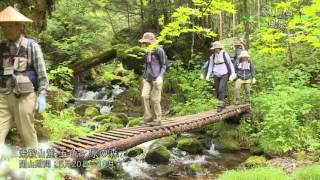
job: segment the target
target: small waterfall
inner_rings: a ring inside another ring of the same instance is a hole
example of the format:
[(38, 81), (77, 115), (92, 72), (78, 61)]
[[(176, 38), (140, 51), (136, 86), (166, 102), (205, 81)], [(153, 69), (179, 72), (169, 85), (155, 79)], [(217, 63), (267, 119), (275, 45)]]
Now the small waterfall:
[[(89, 102), (95, 102), (100, 108), (100, 112), (101, 114), (105, 114), (111, 112), (113, 105), (112, 105), (114, 101), (116, 96), (120, 95), (122, 93), (127, 89), (123, 87), (121, 87), (118, 85), (112, 85), (112, 89), (110, 90), (109, 90), (104, 87), (100, 89), (97, 91), (87, 91), (87, 86), (80, 86), (76, 92), (75, 93), (75, 100), (76, 104), (84, 103)], [(108, 93), (108, 91), (111, 91), (111, 93)]]
[(219, 150), (218, 152), (215, 148), (215, 144), (213, 143), (212, 143), (209, 150), (208, 149), (208, 153), (214, 156), (216, 156), (220, 155)]

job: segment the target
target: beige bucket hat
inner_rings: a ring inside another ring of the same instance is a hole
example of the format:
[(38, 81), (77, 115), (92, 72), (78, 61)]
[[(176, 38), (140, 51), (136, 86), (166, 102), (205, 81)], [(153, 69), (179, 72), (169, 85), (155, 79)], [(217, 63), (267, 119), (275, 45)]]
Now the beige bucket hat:
[(218, 49), (223, 49), (223, 47), (220, 42), (221, 41), (216, 41), (212, 43), (212, 47), (210, 48), (211, 50)]
[(0, 23), (5, 22), (33, 22), (33, 21), (25, 16), (19, 12), (14, 8), (12, 6), (8, 6), (7, 8), (0, 12)]
[(239, 58), (247, 57), (248, 59), (250, 57), (247, 51), (244, 50), (243, 52), (242, 50), (239, 56)]
[(144, 32), (142, 39), (139, 40), (140, 43), (146, 43), (144, 42), (151, 43), (155, 43), (156, 41), (156, 39), (154, 33), (150, 32), (146, 32), (145, 34)]

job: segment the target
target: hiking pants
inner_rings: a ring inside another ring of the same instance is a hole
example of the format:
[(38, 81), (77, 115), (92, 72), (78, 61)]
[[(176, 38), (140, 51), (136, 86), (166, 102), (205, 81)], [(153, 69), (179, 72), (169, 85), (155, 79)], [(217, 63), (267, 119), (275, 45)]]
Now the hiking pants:
[(249, 102), (250, 98), (250, 83), (244, 83), (240, 80), (242, 79), (237, 79), (235, 83), (235, 99), (236, 97), (235, 101), (238, 102), (240, 102), (240, 92), (242, 85), (244, 85), (245, 91), (245, 101), (248, 102)]
[(230, 75), (226, 74), (219, 77), (214, 76), (214, 85), (216, 93), (216, 97), (218, 98), (219, 102), (218, 106), (223, 106), (221, 107), (225, 106), (225, 97), (227, 93), (226, 91), (227, 89), (227, 84), (229, 76)]
[(161, 119), (161, 103), (160, 105), (161, 100), (161, 96), (163, 81), (148, 81), (144, 79), (143, 81), (142, 98), (143, 105), (144, 109), (144, 121), (145, 123), (153, 121), (160, 121)]
[(0, 93), (0, 145), (3, 145), (5, 143), (5, 139), (9, 131), (12, 127), (15, 122), (17, 130), (21, 137), (27, 147), (36, 148), (38, 147), (37, 134), (34, 125), (34, 115), (37, 103), (37, 97), (35, 92), (30, 93), (16, 97), (14, 93), (8, 94)]

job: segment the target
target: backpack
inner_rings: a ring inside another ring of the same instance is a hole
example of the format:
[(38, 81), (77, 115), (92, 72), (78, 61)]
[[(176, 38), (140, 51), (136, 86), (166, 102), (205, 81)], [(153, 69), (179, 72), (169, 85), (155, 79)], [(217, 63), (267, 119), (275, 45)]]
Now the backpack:
[[(204, 76), (205, 78), (205, 76), (208, 72), (210, 58), (207, 60), (206, 61), (202, 67), (203, 71), (202, 73)], [(230, 69), (231, 64), (229, 65), (227, 61), (227, 59), (225, 53), (226, 52), (223, 52), (223, 56), (224, 62), (225, 63), (227, 68), (228, 74), (229, 76), (231, 73), (231, 67)], [(215, 65), (214, 63), (213, 65)]]
[[(166, 66), (166, 73), (169, 69), (169, 63), (167, 55), (165, 53), (165, 59), (164, 59)], [(157, 56), (161, 66), (164, 64), (161, 64), (160, 57), (160, 53), (159, 52), (160, 48), (157, 48), (155, 52), (155, 53)]]

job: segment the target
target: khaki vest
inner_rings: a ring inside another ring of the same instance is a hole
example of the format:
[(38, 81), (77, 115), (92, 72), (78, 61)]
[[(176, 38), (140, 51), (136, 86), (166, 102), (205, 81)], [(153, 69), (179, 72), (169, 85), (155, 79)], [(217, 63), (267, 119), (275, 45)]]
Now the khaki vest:
[[(18, 48), (12, 48), (15, 50), (10, 50), (10, 47), (8, 43), (2, 43), (0, 46), (1, 50), (0, 51), (0, 57), (1, 61), (0, 68), (0, 93), (10, 93), (12, 90), (16, 94), (21, 94), (31, 92), (35, 89), (30, 87), (30, 82), (32, 86), (30, 79), (25, 75), (28, 68), (28, 39), (22, 36), (20, 39), (19, 46)], [(13, 58), (13, 64), (11, 64), (9, 60)]]

